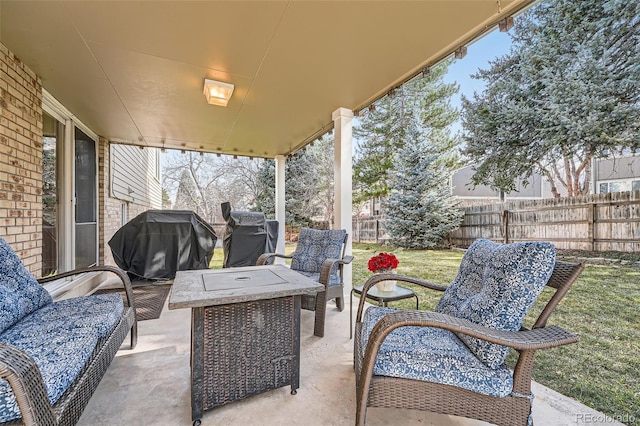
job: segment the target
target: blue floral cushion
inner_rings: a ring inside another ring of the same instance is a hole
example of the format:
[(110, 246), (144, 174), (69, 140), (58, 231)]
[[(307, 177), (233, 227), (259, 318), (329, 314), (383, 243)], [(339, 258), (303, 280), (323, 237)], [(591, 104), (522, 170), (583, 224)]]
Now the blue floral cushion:
[(437, 312), (447, 314), (453, 316), (458, 316), (458, 311), (461, 305), (473, 296), (477, 294), (481, 291), (485, 266), (491, 256), (496, 244), (489, 240), (484, 239), (480, 239), (472, 243), (463, 256), (459, 269), (455, 278), (442, 295), (434, 310)]
[(53, 303), (50, 295), (26, 269), (17, 255), (12, 248), (4, 239), (0, 237), (0, 332), (6, 330), (18, 321), (32, 312), (47, 304)]
[[(342, 256), (343, 244), (346, 234), (346, 230), (315, 230), (303, 227), (300, 231), (297, 246), (292, 258), (291, 269), (298, 271), (320, 273), (323, 262), (328, 259), (340, 259)], [(337, 264), (331, 274), (337, 273)]]
[[(98, 342), (98, 336), (93, 334), (87, 329), (79, 329), (71, 330), (63, 329), (56, 332), (43, 333), (34, 336), (20, 337), (4, 340), (4, 333), (0, 340), (23, 350), (32, 357), (42, 375), (50, 403), (55, 403), (82, 370)], [(4, 422), (22, 417), (21, 416), (15, 397), (7, 381), (0, 379), (0, 422)]]
[[(107, 337), (117, 324), (124, 310), (122, 297), (116, 293), (112, 293), (67, 299), (49, 304), (30, 314), (1, 334), (0, 341), (22, 349), (32, 356), (42, 375), (51, 404), (54, 404), (80, 373), (100, 338)], [(0, 422), (21, 417), (14, 395), (6, 381), (0, 379)]]
[[(512, 392), (513, 380), (510, 370), (503, 365), (496, 368), (490, 368), (471, 353), (465, 344), (453, 333), (447, 330), (428, 327), (402, 327), (391, 332), (381, 346), (374, 363), (374, 374), (379, 375), (420, 380), (456, 386), (487, 395), (503, 398)], [(361, 351), (357, 356), (363, 357), (367, 342), (374, 325), (385, 315), (396, 311), (396, 309), (371, 306), (365, 312), (363, 319), (363, 327)]]
[[(513, 331), (519, 330), (523, 320), (543, 289), (550, 277), (555, 264), (555, 247), (549, 242), (528, 242), (508, 244), (499, 244), (486, 240), (479, 240), (470, 247), (469, 259), (459, 273), (472, 277), (453, 282), (451, 290), (447, 289), (443, 295), (444, 301), (436, 306), (436, 311), (466, 319), (475, 323), (498, 330)], [(461, 334), (457, 334), (474, 354), (490, 368), (495, 368), (502, 365), (508, 353), (508, 348)], [(479, 288), (477, 279), (482, 276)]]
[(24, 338), (44, 334), (54, 333), (58, 330), (73, 330), (84, 329), (98, 337), (106, 337), (115, 328), (124, 310), (122, 297), (117, 293), (104, 294), (72, 298), (59, 301), (48, 305), (31, 314), (0, 335), (0, 340)]

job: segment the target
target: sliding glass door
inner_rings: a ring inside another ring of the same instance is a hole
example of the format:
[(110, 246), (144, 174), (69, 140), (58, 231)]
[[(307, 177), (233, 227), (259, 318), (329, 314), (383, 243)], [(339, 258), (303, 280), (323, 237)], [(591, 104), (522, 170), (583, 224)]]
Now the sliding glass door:
[(98, 239), (97, 230), (97, 178), (96, 155), (96, 142), (79, 129), (75, 128), (75, 190), (76, 194), (75, 217), (75, 267), (79, 268), (93, 265), (97, 263), (97, 243)]
[(42, 221), (43, 243), (43, 255), (42, 272), (43, 276), (98, 264), (98, 202), (97, 137), (87, 128), (74, 120), (71, 114), (45, 92), (43, 99), (43, 181), (42, 185), (43, 215)]

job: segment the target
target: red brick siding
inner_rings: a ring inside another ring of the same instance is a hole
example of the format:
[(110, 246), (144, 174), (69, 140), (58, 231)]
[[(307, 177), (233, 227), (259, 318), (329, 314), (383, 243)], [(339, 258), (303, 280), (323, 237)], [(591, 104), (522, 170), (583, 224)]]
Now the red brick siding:
[(8, 241), (17, 252), (30, 272), (37, 276), (41, 273), (42, 261), (42, 87), (39, 77), (0, 43), (0, 235)]

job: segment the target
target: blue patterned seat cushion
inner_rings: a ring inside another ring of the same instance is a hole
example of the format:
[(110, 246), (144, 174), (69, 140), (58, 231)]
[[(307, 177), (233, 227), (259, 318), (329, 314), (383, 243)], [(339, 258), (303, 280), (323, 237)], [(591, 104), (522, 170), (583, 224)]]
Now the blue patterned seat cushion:
[[(551, 243), (541, 242), (528, 242), (508, 244), (499, 244), (486, 240), (477, 240), (469, 248), (462, 261), (457, 277), (442, 295), (435, 311), (466, 319), (477, 324), (498, 330), (513, 331), (519, 330), (525, 317), (548, 281), (555, 265), (555, 248)], [(508, 348), (464, 335), (457, 334), (474, 354), (490, 368), (496, 368), (502, 365), (508, 353)]]
[[(30, 336), (6, 340), (0, 336), (0, 340), (22, 349), (33, 358), (42, 375), (49, 398), (51, 404), (55, 403), (82, 370), (98, 342), (98, 336), (91, 334), (88, 329), (76, 329), (74, 330), (62, 330), (54, 334), (41, 334), (37, 336)], [(8, 383), (4, 380), (0, 380), (0, 421), (3, 422), (21, 417), (17, 403)]]
[[(291, 269), (298, 271), (314, 273), (320, 273), (323, 262), (328, 259), (341, 259), (346, 231), (347, 230), (317, 230), (306, 228), (301, 228), (298, 239), (296, 249), (292, 255)], [(330, 274), (337, 276), (337, 264)]]
[(111, 293), (66, 299), (47, 305), (31, 314), (0, 335), (0, 340), (10, 339), (54, 333), (60, 330), (68, 330), (85, 329), (99, 338), (108, 336), (121, 318), (124, 308), (122, 297), (117, 293)]
[(4, 239), (0, 237), (0, 332), (6, 330), (21, 319), (43, 306), (52, 303), (52, 299), (50, 295), (26, 269), (17, 255), (12, 248)]
[[(113, 293), (67, 299), (49, 304), (32, 313), (8, 329), (0, 335), (0, 341), (22, 349), (33, 358), (42, 375), (50, 402), (54, 404), (80, 373), (96, 346), (99, 339), (108, 336), (118, 323), (124, 310), (122, 298), (119, 294)], [(6, 381), (0, 379), (0, 423), (21, 417), (14, 395)]]
[[(487, 395), (504, 398), (512, 392), (513, 380), (510, 370), (502, 365), (494, 369), (481, 362), (455, 334), (447, 330), (428, 327), (402, 327), (391, 332), (381, 346), (375, 360), (374, 374), (379, 375), (420, 380), (456, 386)], [(363, 318), (363, 328), (360, 358), (364, 356), (364, 352), (370, 333), (377, 321), (387, 314), (397, 309), (372, 306), (365, 311)]]

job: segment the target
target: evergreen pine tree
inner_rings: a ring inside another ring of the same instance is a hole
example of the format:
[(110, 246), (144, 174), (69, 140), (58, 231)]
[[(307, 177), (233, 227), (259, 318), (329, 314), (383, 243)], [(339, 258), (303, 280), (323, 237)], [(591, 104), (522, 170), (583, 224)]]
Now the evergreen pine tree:
[(512, 33), (512, 46), (509, 54), (492, 61), (488, 70), (481, 70), (474, 77), (485, 81), (486, 89), (469, 99), (463, 97), (463, 125), (465, 132), (466, 154), (478, 164), (472, 183), (483, 184), (508, 192), (514, 190), (516, 178), (526, 178), (537, 172), (547, 177), (557, 197), (561, 194), (556, 188), (564, 187), (570, 196), (588, 193), (588, 173), (592, 158), (601, 156), (603, 152), (615, 152), (623, 148), (637, 149), (640, 145), (640, 0), (546, 0), (519, 17)]
[[(303, 226), (310, 226), (315, 216), (323, 216), (326, 220), (330, 220), (333, 207), (333, 138), (325, 136), (319, 141), (287, 159), (285, 165), (285, 190), (286, 220), (288, 225)], [(255, 201), (255, 210), (264, 212), (268, 217), (275, 217), (275, 161), (268, 160), (263, 162), (258, 171), (258, 195)]]
[[(427, 132), (434, 131), (443, 131), (458, 118), (458, 112), (450, 104), (450, 97), (460, 89), (456, 84), (445, 84), (443, 79), (449, 63), (445, 62), (434, 67), (424, 76), (417, 77), (396, 89), (392, 95), (385, 96), (375, 103), (375, 107), (368, 110), (360, 120), (359, 126), (354, 127), (354, 134), (358, 141), (354, 163), (354, 202), (358, 203), (374, 197), (384, 197), (390, 193), (389, 178), (394, 169), (393, 158), (394, 153), (402, 149), (408, 139), (408, 129), (416, 123)], [(442, 153), (442, 160), (451, 165), (456, 162), (457, 157), (453, 148), (458, 142), (457, 138), (450, 136), (431, 141), (440, 145), (432, 147)]]
[(254, 207), (252, 210), (264, 213), (268, 218), (275, 218), (275, 160), (267, 159), (258, 167), (257, 184), (258, 187), (257, 196), (254, 203)]
[(462, 212), (457, 206), (451, 195), (446, 166), (432, 143), (414, 127), (407, 130), (410, 143), (405, 144), (395, 157), (395, 168), (389, 183), (392, 190), (385, 203), (385, 226), (393, 244), (404, 248), (415, 249), (431, 248), (442, 244), (443, 240), (449, 232), (458, 227), (462, 217)]

